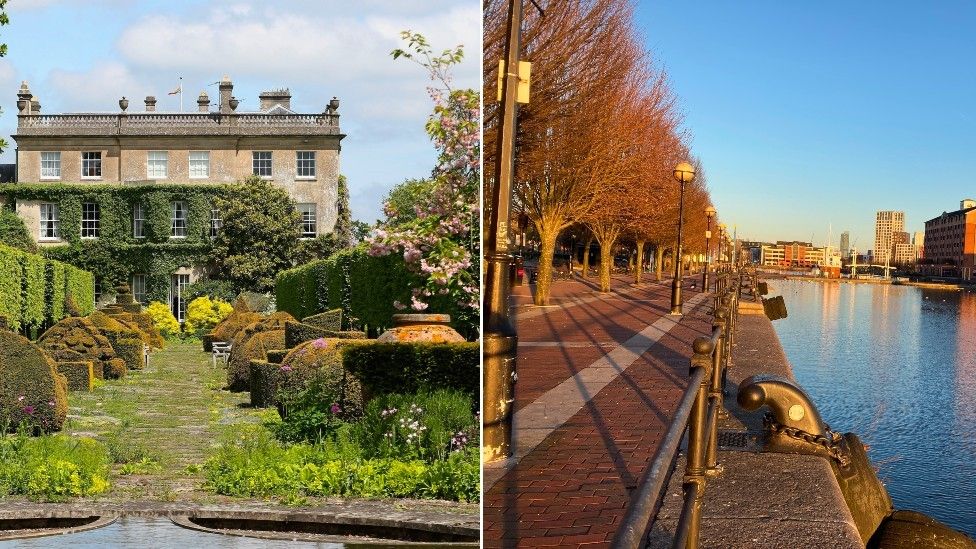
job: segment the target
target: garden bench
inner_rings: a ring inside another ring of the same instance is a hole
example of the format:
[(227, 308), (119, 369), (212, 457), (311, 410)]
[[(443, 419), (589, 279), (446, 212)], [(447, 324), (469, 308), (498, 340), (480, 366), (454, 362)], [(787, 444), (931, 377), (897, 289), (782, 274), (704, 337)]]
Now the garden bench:
[(217, 359), (221, 358), (226, 366), (232, 346), (232, 344), (228, 342), (212, 342), (212, 359), (213, 367), (216, 367)]

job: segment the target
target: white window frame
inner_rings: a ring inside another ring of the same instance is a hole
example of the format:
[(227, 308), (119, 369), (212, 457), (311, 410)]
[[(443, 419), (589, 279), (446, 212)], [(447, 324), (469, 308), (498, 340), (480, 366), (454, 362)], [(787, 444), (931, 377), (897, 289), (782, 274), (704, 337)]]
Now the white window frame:
[(147, 179), (155, 180), (168, 178), (168, 151), (157, 151), (147, 151)]
[(189, 274), (173, 274), (171, 277), (170, 294), (170, 302), (171, 312), (181, 324), (185, 321), (187, 304), (184, 295), (185, 288), (189, 283)]
[[(59, 205), (56, 203), (41, 203), (39, 218), (40, 219), (39, 236), (39, 241), (56, 241), (60, 240), (59, 220)], [(49, 230), (53, 235), (47, 234)]]
[(132, 234), (133, 238), (141, 239), (146, 237), (145, 226), (145, 208), (144, 204), (140, 202), (133, 203), (132, 212)]
[(316, 169), (316, 155), (315, 151), (296, 151), (296, 179), (309, 180), (313, 180), (317, 178)]
[(301, 215), (301, 239), (313, 239), (317, 237), (317, 203), (301, 203), (295, 205)]
[(146, 274), (142, 273), (134, 273), (131, 278), (131, 289), (136, 302), (143, 304), (146, 304)]
[(40, 179), (45, 180), (61, 180), (61, 151), (46, 151), (40, 153)]
[(222, 226), (222, 219), (220, 215), (220, 211), (218, 209), (211, 207), (210, 224), (210, 231), (209, 233), (211, 238), (217, 237), (218, 233)]
[[(173, 201), (171, 204), (171, 234), (170, 238), (185, 238), (187, 229), (187, 220), (188, 216), (187, 205), (186, 201)], [(182, 217), (178, 216), (177, 213), (182, 213)]]
[(210, 164), (210, 151), (189, 151), (188, 159), (189, 179), (205, 179), (209, 178)]
[[(271, 179), (273, 176), (273, 151), (252, 151), (252, 174), (265, 179)], [(266, 174), (262, 173), (265, 169), (266, 168), (267, 172)]]
[[(100, 210), (98, 202), (86, 202), (82, 203), (82, 211), (80, 233), (82, 239), (97, 239), (100, 235)], [(94, 218), (86, 218), (86, 214), (94, 212)]]
[[(81, 154), (81, 179), (102, 179), (102, 155), (101, 151), (83, 151)], [(93, 175), (87, 175), (85, 174), (92, 170), (97, 170), (97, 174)], [(86, 155), (92, 155), (87, 159)]]

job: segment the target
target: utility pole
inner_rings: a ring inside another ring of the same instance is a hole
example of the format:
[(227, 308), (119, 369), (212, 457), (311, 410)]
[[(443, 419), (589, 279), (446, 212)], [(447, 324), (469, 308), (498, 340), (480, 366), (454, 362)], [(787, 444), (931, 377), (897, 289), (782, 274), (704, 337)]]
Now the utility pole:
[(509, 223), (513, 184), (515, 131), (519, 77), (520, 36), (523, 0), (511, 0), (507, 20), (507, 39), (504, 51), (505, 61), (501, 78), (501, 102), (497, 146), (498, 155), (494, 173), (491, 214), (485, 241), (487, 270), (484, 289), (483, 406), (483, 428), (482, 457), (487, 462), (503, 459), (512, 454), (512, 420), (517, 353), (517, 331), (510, 314), (509, 298), (511, 290), (508, 273), (512, 259), (509, 249), (510, 228)]

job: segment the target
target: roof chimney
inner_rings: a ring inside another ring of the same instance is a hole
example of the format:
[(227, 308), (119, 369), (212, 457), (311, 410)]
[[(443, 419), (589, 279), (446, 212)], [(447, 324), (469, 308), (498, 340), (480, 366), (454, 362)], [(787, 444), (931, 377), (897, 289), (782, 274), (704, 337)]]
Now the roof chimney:
[(232, 96), (233, 84), (228, 75), (224, 75), (219, 84), (219, 101), (220, 99), (219, 110), (221, 114), (228, 114), (233, 112), (230, 103)]
[(38, 98), (36, 96), (31, 99), (31, 113), (37, 115), (41, 114), (41, 105)]
[(272, 90), (262, 92), (259, 96), (260, 104), (259, 109), (262, 111), (267, 111), (276, 105), (280, 105), (285, 108), (290, 110), (290, 101), (291, 95), (288, 88)]
[(155, 96), (146, 96), (145, 101), (145, 108), (146, 112), (152, 112), (156, 111), (156, 105), (157, 101)]
[(29, 89), (28, 83), (24, 79), (17, 94), (18, 99), (17, 103), (18, 107), (18, 115), (30, 115), (32, 106), (32, 95)]
[(197, 101), (198, 107), (198, 112), (208, 112), (210, 103), (209, 96), (205, 91), (201, 91)]

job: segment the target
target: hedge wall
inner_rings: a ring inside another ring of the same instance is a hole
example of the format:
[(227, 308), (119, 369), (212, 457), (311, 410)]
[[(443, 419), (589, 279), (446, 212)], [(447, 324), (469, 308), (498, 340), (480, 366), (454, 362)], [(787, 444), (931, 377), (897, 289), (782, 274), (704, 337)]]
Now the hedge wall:
[(425, 389), (452, 389), (464, 391), (478, 402), (480, 391), (480, 345), (475, 342), (444, 344), (422, 343), (391, 343), (372, 342), (343, 348), (343, 367), (356, 376), (362, 384), (364, 392), (371, 396), (388, 393), (413, 393)]
[[(354, 248), (338, 252), (327, 259), (314, 262), (279, 273), (276, 281), (275, 294), (278, 309), (289, 312), (299, 319), (331, 309), (342, 308), (345, 326), (362, 327), (375, 335), (392, 325), (392, 315), (400, 312), (393, 306), (393, 302), (410, 303), (412, 287), (417, 286), (418, 276), (408, 270), (401, 256), (391, 254), (380, 257), (369, 256), (366, 243)], [(444, 295), (431, 298), (429, 312), (451, 314), (453, 327), (465, 336), (477, 335), (477, 325), (464, 325), (459, 320), (457, 305)]]
[[(18, 200), (34, 200), (59, 204), (59, 220), (63, 245), (46, 247), (41, 251), (45, 257), (74, 265), (94, 273), (105, 289), (129, 282), (132, 273), (147, 273), (146, 288), (148, 300), (167, 301), (171, 273), (181, 267), (190, 267), (207, 261), (211, 247), (209, 233), (211, 197), (223, 191), (224, 185), (210, 184), (94, 185), (59, 183), (55, 184), (19, 184), (0, 187), (0, 195), (9, 203)], [(100, 216), (100, 238), (82, 240), (80, 236), (81, 210), (83, 202), (98, 202)], [(172, 201), (185, 201), (188, 207), (186, 238), (170, 240)], [(145, 238), (133, 238), (132, 209), (137, 202), (143, 205), (145, 216)]]
[(0, 315), (5, 316), (11, 328), (26, 333), (31, 329), (53, 324), (67, 315), (65, 303), (69, 295), (83, 314), (87, 314), (94, 310), (94, 278), (92, 274), (72, 266), (31, 254), (0, 244)]

